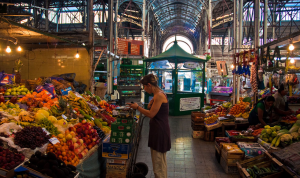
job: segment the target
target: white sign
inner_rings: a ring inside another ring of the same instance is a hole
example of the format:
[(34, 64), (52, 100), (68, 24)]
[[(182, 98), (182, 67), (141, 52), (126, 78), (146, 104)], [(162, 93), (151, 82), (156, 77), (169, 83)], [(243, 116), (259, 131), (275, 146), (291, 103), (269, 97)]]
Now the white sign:
[(199, 97), (192, 97), (188, 98), (180, 98), (180, 111), (196, 110), (201, 108), (200, 105), (201, 98)]
[(67, 118), (68, 117), (63, 114), (62, 115), (63, 119), (65, 119), (66, 121)]
[(60, 143), (60, 141), (55, 137), (52, 138), (48, 140), (54, 145), (58, 143)]
[(198, 67), (199, 67), (199, 63), (193, 62), (185, 62), (184, 65), (184, 67), (190, 69), (194, 69)]
[(45, 135), (47, 135), (51, 134), (44, 128), (41, 129), (47, 134)]

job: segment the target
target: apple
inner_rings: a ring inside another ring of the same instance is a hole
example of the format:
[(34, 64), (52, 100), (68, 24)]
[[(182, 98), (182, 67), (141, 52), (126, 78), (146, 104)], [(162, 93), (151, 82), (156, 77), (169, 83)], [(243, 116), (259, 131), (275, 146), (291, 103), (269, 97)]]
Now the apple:
[(83, 124), (87, 122), (85, 119), (83, 120), (82, 121)]
[(82, 145), (84, 141), (83, 140), (83, 139), (80, 139), (78, 140)]
[(62, 140), (65, 144), (66, 142), (66, 138), (63, 138)]
[(72, 142), (75, 143), (76, 143), (78, 139), (76, 138), (72, 138)]
[(73, 131), (72, 131), (69, 133), (73, 136), (71, 137), (76, 137), (76, 133)]
[(78, 148), (80, 145), (78, 143), (74, 143), (74, 148)]
[(82, 159), (83, 157), (84, 156), (80, 153), (77, 155), (79, 159)]
[(65, 135), (69, 134), (70, 132), (71, 131), (67, 130), (65, 131)]
[(74, 153), (77, 155), (82, 151), (78, 148), (74, 150)]
[(69, 146), (69, 150), (73, 151), (74, 149), (74, 145), (72, 144), (70, 145)]

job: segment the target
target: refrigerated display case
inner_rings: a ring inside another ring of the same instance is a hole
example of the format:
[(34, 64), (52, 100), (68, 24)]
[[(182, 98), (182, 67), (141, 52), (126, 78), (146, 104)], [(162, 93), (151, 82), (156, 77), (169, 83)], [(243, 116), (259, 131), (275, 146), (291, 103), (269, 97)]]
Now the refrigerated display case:
[(122, 65), (124, 64), (120, 65), (120, 76), (117, 77), (117, 89), (119, 93), (119, 98), (125, 100), (125, 102), (139, 102), (141, 98), (141, 86), (140, 81), (143, 75), (143, 66), (141, 65)]

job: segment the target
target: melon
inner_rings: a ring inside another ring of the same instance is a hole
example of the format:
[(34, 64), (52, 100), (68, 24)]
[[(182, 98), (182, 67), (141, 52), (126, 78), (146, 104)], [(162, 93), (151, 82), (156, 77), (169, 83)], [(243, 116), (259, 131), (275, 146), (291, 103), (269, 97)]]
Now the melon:
[(45, 110), (41, 109), (37, 111), (37, 113), (41, 113), (47, 117), (48, 119), (49, 115), (49, 112)]
[(297, 117), (298, 120), (300, 120), (300, 114), (298, 114)]
[(48, 120), (52, 122), (53, 124), (57, 122), (57, 121), (56, 117), (52, 116), (50, 116), (49, 115)]
[(37, 122), (44, 118), (47, 118), (43, 113), (39, 112), (37, 114), (36, 112), (35, 119), (36, 123)]

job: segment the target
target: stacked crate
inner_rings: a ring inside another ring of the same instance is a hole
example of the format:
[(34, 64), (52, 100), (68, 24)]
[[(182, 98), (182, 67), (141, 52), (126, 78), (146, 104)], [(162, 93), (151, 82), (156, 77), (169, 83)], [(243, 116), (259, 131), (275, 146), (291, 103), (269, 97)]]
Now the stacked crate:
[(205, 114), (201, 112), (195, 111), (194, 110), (191, 114), (191, 126), (193, 130), (192, 136), (194, 137), (192, 138), (199, 138), (203, 139), (204, 137), (205, 126), (204, 123)]
[(118, 113), (116, 122), (111, 124), (111, 130), (110, 141), (109, 145), (105, 144), (103, 145), (103, 149), (105, 148), (105, 152), (106, 152), (104, 157), (111, 158), (107, 160), (106, 166), (107, 170), (106, 178), (125, 178), (128, 172), (128, 159), (130, 158), (133, 141), (133, 136), (135, 128), (135, 123), (134, 118), (135, 112), (131, 109), (124, 110), (120, 109)]
[[(236, 163), (243, 160), (245, 156), (245, 153), (241, 150), (238, 147), (235, 143), (222, 143), (220, 144), (221, 150), (221, 154), (220, 163), (225, 172), (229, 174), (238, 174), (238, 170), (237, 165)], [(224, 148), (227, 146), (229, 146), (235, 148), (235, 150), (240, 150), (238, 151), (234, 151), (234, 148), (233, 151), (229, 151)]]

